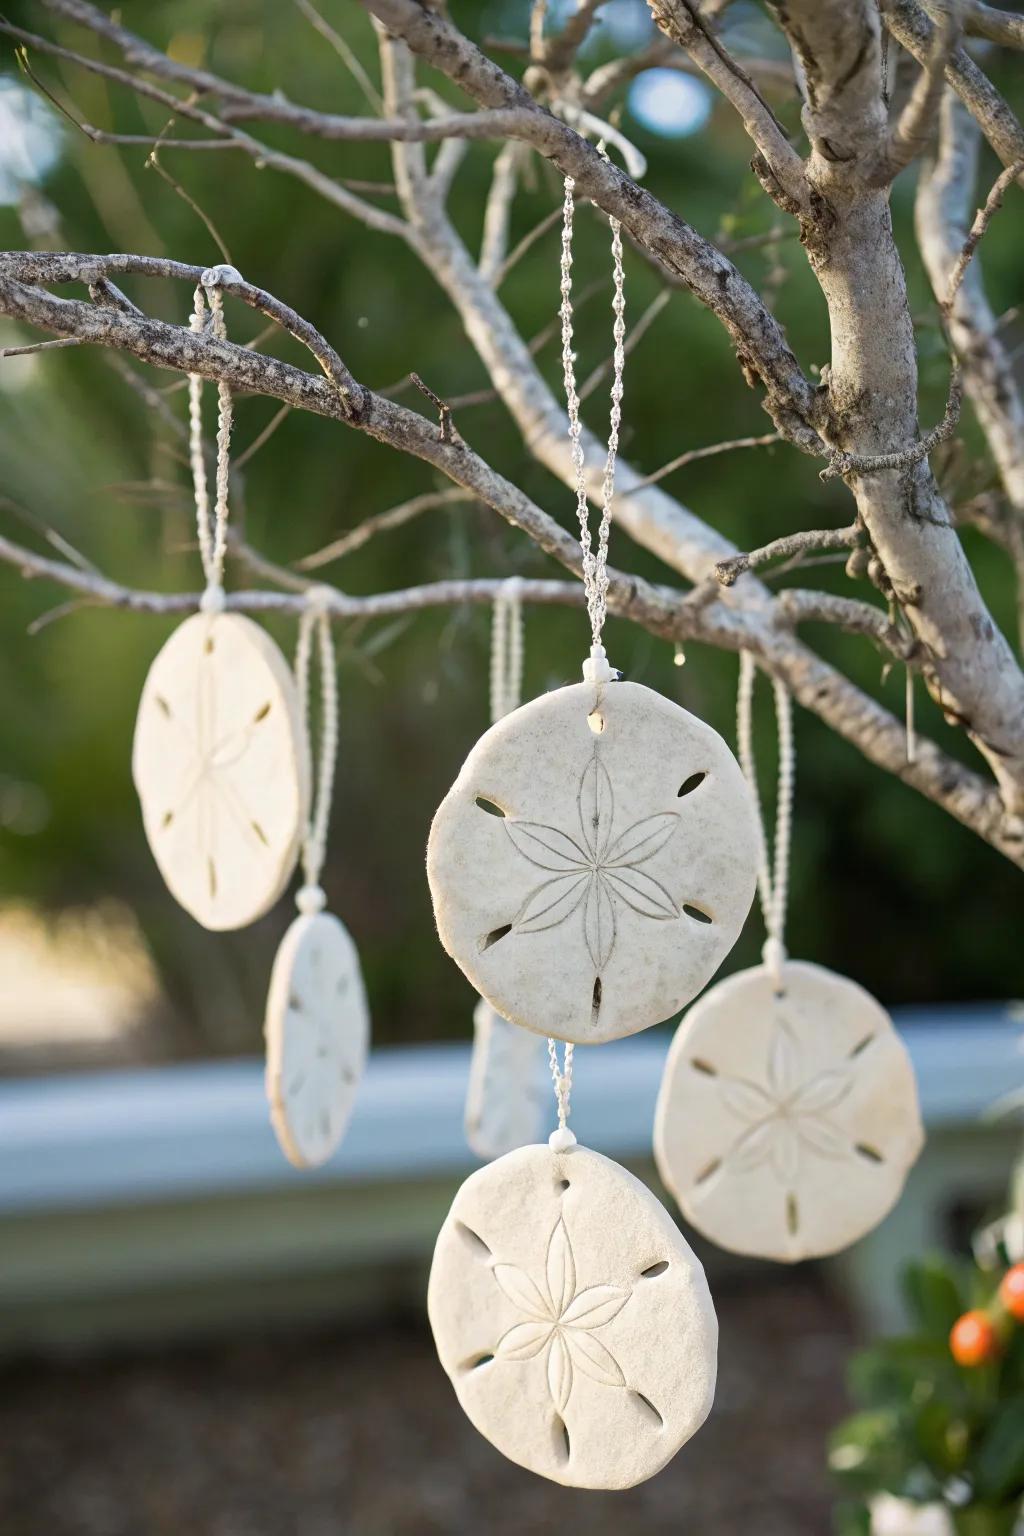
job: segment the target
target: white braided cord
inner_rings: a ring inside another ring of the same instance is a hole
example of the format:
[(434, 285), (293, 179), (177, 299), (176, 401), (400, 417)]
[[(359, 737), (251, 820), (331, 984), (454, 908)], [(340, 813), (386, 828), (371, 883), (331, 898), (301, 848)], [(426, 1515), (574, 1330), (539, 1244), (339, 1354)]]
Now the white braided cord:
[(770, 854), (758, 781), (752, 730), (752, 701), (756, 670), (753, 655), (745, 650), (741, 652), (737, 705), (737, 736), (739, 760), (756, 808), (759, 840), (758, 889), (767, 937), (763, 959), (778, 980), (787, 956), (784, 941), (789, 879), (793, 797), (795, 782), (795, 747), (793, 733), (791, 696), (784, 683), (778, 678), (772, 678), (778, 736), (778, 778), (774, 843)]
[[(322, 592), (313, 588), (309, 601), (300, 618), (295, 661), (296, 682), (303, 728), (310, 747), (310, 758), (316, 762), (316, 784), (302, 850), (302, 865), (306, 887), (318, 887), (325, 857), (338, 744), (338, 699), (336, 664), (330, 620)], [(317, 635), (321, 694), (321, 709), (319, 751), (314, 754), (310, 691), (310, 678), (314, 631)]]

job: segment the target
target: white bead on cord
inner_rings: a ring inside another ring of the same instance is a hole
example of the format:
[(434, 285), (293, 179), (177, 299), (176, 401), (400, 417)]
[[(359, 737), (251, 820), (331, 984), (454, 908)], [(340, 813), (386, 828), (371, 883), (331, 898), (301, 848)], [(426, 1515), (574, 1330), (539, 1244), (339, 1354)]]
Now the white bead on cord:
[(772, 678), (778, 736), (778, 780), (774, 845), (770, 854), (757, 776), (752, 730), (752, 700), (756, 669), (752, 654), (745, 650), (740, 653), (740, 667), (737, 697), (737, 726), (738, 756), (756, 808), (760, 845), (758, 865), (758, 889), (767, 937), (762, 952), (763, 960), (778, 987), (782, 986), (782, 973), (787, 957), (784, 939), (788, 891), (793, 798), (795, 778), (795, 747), (793, 734), (791, 697), (784, 683), (778, 678)]
[(610, 423), (601, 494), (602, 509), (595, 555), (591, 537), (579, 397), (576, 386), (573, 345), (572, 279), (571, 275), (575, 180), (568, 176), (565, 181), (560, 269), (562, 359), (572, 465), (574, 473), (585, 594), (592, 635), (591, 653), (583, 668), (585, 680), (600, 684), (611, 680), (618, 674), (608, 664), (601, 637), (607, 611), (608, 574), (607, 569), (608, 544), (612, 515), (623, 390), (625, 321), (624, 274), (622, 261), (621, 224), (609, 216), (613, 265), (613, 378), (610, 393)]
[[(223, 576), (226, 553), (229, 509), (230, 445), (233, 422), (233, 402), (230, 387), (225, 381), (218, 381), (218, 418), (215, 493), (212, 523), (203, 439), (201, 403), (203, 380), (201, 374), (189, 373), (188, 379), (189, 421), (189, 454), (194, 490), (199, 547), (206, 583), (200, 606), (205, 613), (221, 612), (225, 604)], [(206, 306), (209, 305), (211, 333), (220, 340), (226, 339), (221, 287), (242, 279), (235, 268), (224, 265), (205, 270), (195, 290), (190, 330), (199, 336), (206, 328)]]
[(338, 701), (336, 664), (329, 614), (332, 591), (326, 587), (312, 587), (307, 594), (307, 604), (300, 617), (295, 663), (296, 682), (301, 716), (312, 759), (313, 751), (310, 693), (310, 676), (314, 629), (317, 635), (321, 694), (320, 742), (316, 762), (316, 787), (302, 851), (303, 884), (295, 899), (301, 913), (314, 913), (323, 910), (327, 898), (319, 882), (325, 856), (338, 742)]

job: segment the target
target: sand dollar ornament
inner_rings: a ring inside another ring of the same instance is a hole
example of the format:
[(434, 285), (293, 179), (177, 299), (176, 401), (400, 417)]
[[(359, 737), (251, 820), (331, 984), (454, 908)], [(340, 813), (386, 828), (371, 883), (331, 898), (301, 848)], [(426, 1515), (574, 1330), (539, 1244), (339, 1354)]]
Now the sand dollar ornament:
[(309, 721), (309, 679), (313, 629), (318, 635), (322, 706), (317, 799), (304, 839), (302, 857), (305, 882), (297, 894), (298, 911), (275, 956), (266, 1009), (266, 1088), (275, 1135), (288, 1160), (298, 1167), (320, 1166), (335, 1152), (347, 1128), (364, 1068), (369, 1038), (369, 1015), (357, 951), (352, 938), (338, 918), (324, 910), (325, 896), (319, 882), (325, 854), (338, 732), (335, 660), (324, 591), (314, 591), (300, 622), (296, 670), (302, 718)]
[(521, 1026), (574, 1043), (596, 1043), (627, 1035), (670, 1017), (705, 985), (736, 941), (755, 889), (757, 827), (749, 791), (728, 746), (708, 725), (648, 688), (616, 680), (600, 640), (606, 611), (608, 541), (620, 412), (623, 347), (621, 249), (614, 231), (616, 281), (614, 374), (611, 423), (597, 551), (592, 550), (573, 366), (568, 267), (563, 259), (563, 344), (585, 584), (593, 644), (581, 684), (560, 688), (504, 716), (477, 743), (435, 817), (428, 844), (427, 869), (441, 943), (498, 1013)]
[(657, 1473), (700, 1427), (711, 1408), (716, 1378), (717, 1321), (702, 1267), (663, 1207), (640, 1182), (612, 1161), (570, 1141), (515, 1150), (473, 1174), (462, 1186), (438, 1237), (429, 1282), (428, 1311), (438, 1353), (463, 1408), (477, 1429), (512, 1461), (554, 1481), (581, 1488), (627, 1488)]
[[(292, 673), (275, 643), (260, 627), (241, 614), (224, 612), (223, 572), (227, 538), (229, 455), (233, 403), (228, 385), (220, 383), (215, 504), (211, 516), (202, 437), (200, 375), (189, 375), (190, 453), (194, 481), (199, 542), (206, 582), (200, 613), (182, 623), (155, 657), (142, 692), (134, 736), (132, 769), (150, 848), (171, 894), (205, 927), (216, 930), (244, 927), (265, 913), (285, 888), (296, 863), (308, 797), (308, 767)], [(196, 292), (192, 329), (203, 329), (207, 291), (214, 334), (224, 336), (221, 284), (238, 277), (231, 267), (207, 270)]]
[[(787, 959), (783, 939), (793, 761), (789, 696), (781, 683), (775, 683), (780, 740), (780, 779), (774, 874), (763, 859), (760, 880), (768, 937), (763, 965), (718, 982), (686, 1015), (671, 1046), (657, 1106), (654, 1150), (660, 1174), (688, 1220), (700, 1233), (731, 1251), (788, 1262), (835, 1253), (871, 1230), (893, 1207), (924, 1141), (914, 1075), (907, 1051), (882, 1007), (856, 984), (821, 967)], [(743, 656), (739, 709), (741, 756), (753, 786), (755, 780), (749, 732), (753, 664)]]

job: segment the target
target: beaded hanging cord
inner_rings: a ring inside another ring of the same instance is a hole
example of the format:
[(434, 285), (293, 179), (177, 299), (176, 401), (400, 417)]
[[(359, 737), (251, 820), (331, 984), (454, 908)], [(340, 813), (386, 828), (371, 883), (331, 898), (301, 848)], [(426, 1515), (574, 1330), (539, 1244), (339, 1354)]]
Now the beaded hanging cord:
[[(211, 512), (203, 439), (201, 406), (203, 377), (191, 372), (188, 377), (189, 423), (189, 454), (194, 490), (199, 547), (206, 583), (200, 606), (203, 612), (216, 613), (223, 610), (225, 603), (223, 580), (229, 510), (230, 445), (233, 422), (233, 402), (230, 387), (223, 381), (218, 382), (218, 422), (214, 506)], [(213, 335), (220, 340), (227, 339), (221, 285), (241, 278), (234, 267), (221, 266), (205, 270), (195, 290), (190, 329), (195, 335), (201, 335), (208, 325)]]
[(787, 959), (784, 938), (788, 889), (795, 764), (791, 697), (785, 685), (777, 678), (772, 679), (778, 734), (778, 779), (774, 846), (770, 853), (757, 780), (752, 731), (752, 701), (756, 670), (752, 655), (744, 650), (740, 655), (740, 668), (737, 701), (737, 732), (739, 760), (756, 807), (759, 832), (758, 890), (767, 936), (762, 953), (763, 960), (781, 993), (783, 968)]
[(591, 534), (584, 457), (573, 348), (572, 280), (571, 276), (575, 181), (567, 176), (565, 184), (560, 272), (562, 357), (572, 461), (574, 472), (585, 592), (592, 637), (590, 656), (584, 667), (585, 679), (600, 684), (611, 680), (615, 675), (608, 662), (601, 638), (607, 610), (607, 556), (613, 504), (625, 362), (624, 281), (620, 222), (609, 216), (613, 265), (613, 378), (610, 393), (610, 426), (601, 492), (601, 511), (595, 555)]
[(295, 674), (302, 720), (313, 758), (310, 683), (314, 633), (317, 641), (321, 695), (319, 752), (316, 757), (316, 788), (301, 854), (304, 882), (295, 899), (301, 913), (321, 912), (325, 904), (325, 894), (319, 882), (325, 856), (338, 742), (338, 704), (336, 662), (329, 616), (330, 588), (311, 588), (308, 594), (308, 605), (301, 614), (295, 660)]
[[(577, 392), (573, 346), (572, 267), (575, 179), (567, 177), (564, 184), (563, 222), (560, 267), (562, 362), (582, 555), (582, 571), (592, 642), (589, 657), (583, 667), (585, 679), (600, 686), (614, 678), (601, 638), (607, 612), (607, 558), (614, 497), (625, 358), (625, 296), (620, 222), (609, 216), (613, 273), (613, 348), (608, 439), (601, 491), (601, 510), (595, 554), (591, 532), (579, 400)], [(576, 1138), (567, 1124), (571, 1109), (574, 1045), (567, 1041), (560, 1064), (556, 1039), (547, 1038), (550, 1070), (557, 1103), (558, 1127), (548, 1140), (556, 1151), (574, 1146)]]

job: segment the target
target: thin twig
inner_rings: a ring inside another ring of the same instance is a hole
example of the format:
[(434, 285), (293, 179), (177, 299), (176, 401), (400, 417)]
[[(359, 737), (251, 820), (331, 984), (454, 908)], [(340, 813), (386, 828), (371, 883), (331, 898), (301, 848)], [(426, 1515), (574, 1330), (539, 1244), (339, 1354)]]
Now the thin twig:
[(808, 551), (840, 550), (854, 548), (861, 537), (860, 526), (856, 524), (848, 528), (804, 531), (778, 538), (757, 549), (732, 556), (716, 564), (715, 575), (721, 586), (732, 587), (742, 573), (765, 566), (775, 559), (789, 559), (795, 556), (801, 556)]
[(783, 440), (781, 432), (774, 432), (769, 434), (734, 439), (687, 451), (662, 466), (657, 470), (633, 483), (628, 491), (622, 493), (621, 500), (631, 497), (646, 487), (657, 483), (671, 473), (694, 462), (736, 450), (775, 445)]
[(456, 487), (440, 491), (421, 494), (387, 510), (367, 518), (353, 529), (322, 548), (295, 562), (295, 569), (301, 571), (315, 570), (352, 553), (363, 546), (379, 533), (396, 530), (427, 511), (461, 502), (469, 502), (477, 499), (469, 492)]

